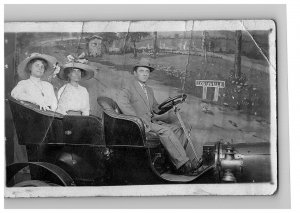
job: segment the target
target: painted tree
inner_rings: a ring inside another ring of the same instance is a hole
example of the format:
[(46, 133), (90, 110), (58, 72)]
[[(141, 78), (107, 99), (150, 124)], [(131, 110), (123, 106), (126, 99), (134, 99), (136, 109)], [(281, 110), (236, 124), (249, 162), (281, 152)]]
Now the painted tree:
[(207, 61), (207, 56), (208, 42), (208, 32), (204, 31), (203, 31), (202, 46), (203, 51), (205, 60), (206, 63)]
[(129, 33), (124, 33), (120, 36), (125, 37), (125, 42), (130, 41), (131, 42), (133, 46), (133, 50), (134, 58), (138, 57), (137, 56), (137, 52), (136, 43), (140, 41), (141, 41), (141, 39), (146, 37), (150, 35), (150, 33), (146, 32), (127, 32)]
[[(234, 70), (236, 81), (239, 85), (241, 79), (240, 79), (242, 74), (241, 71), (241, 57), (242, 39), (242, 34), (240, 30), (239, 30), (235, 32), (235, 55), (234, 66)], [(241, 109), (241, 99), (242, 99), (241, 95), (240, 90), (237, 90), (237, 109)]]
[(178, 49), (179, 35), (177, 32), (175, 35), (174, 33), (174, 38), (172, 38), (171, 45), (172, 45), (172, 49), (178, 50), (176, 49)]
[(156, 58), (156, 55), (159, 50), (159, 48), (157, 42), (157, 31), (155, 31), (154, 34), (154, 38), (153, 45), (154, 53), (153, 57)]
[(242, 41), (242, 34), (240, 30), (238, 30), (237, 32), (236, 30), (235, 37), (235, 58), (234, 65), (235, 77), (240, 78), (241, 76), (241, 57)]
[(215, 45), (214, 41), (209, 41), (209, 50), (210, 52), (214, 52)]
[(111, 46), (112, 45), (114, 41), (119, 39), (117, 35), (117, 33), (111, 32), (103, 32), (105, 33), (101, 33), (100, 35), (103, 39), (104, 46), (106, 50), (107, 52), (109, 48), (109, 46)]
[(33, 33), (19, 33), (16, 38), (17, 40), (17, 47), (19, 47), (21, 49), (26, 47), (30, 45), (31, 42), (35, 41), (36, 37), (37, 36)]

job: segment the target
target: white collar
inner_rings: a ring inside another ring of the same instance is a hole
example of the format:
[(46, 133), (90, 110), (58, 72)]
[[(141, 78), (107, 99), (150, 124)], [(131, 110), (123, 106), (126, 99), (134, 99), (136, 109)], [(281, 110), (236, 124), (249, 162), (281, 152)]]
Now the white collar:
[(76, 89), (80, 87), (80, 84), (77, 85), (79, 86), (74, 86), (70, 83), (68, 83), (69, 87), (70, 85), (71, 87)]
[(41, 79), (33, 76), (30, 76), (30, 80), (34, 81), (35, 82), (41, 82)]
[(137, 82), (140, 84), (142, 88), (145, 87), (146, 87), (146, 83), (142, 83), (139, 81)]

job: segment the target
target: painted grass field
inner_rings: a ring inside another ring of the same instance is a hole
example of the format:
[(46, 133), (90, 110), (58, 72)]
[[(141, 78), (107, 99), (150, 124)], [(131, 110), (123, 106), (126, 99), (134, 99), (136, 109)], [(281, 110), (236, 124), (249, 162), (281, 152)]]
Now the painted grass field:
[[(230, 73), (234, 66), (233, 60), (212, 57), (208, 57), (206, 62), (203, 56), (174, 55), (159, 57), (151, 60), (156, 68), (156, 71), (152, 73), (150, 78), (161, 82), (162, 84), (182, 89), (183, 92), (202, 98), (202, 87), (195, 87), (195, 80), (221, 80), (226, 82), (226, 88), (220, 90), (219, 98), (217, 103), (210, 103), (221, 105), (225, 105), (233, 108), (238, 109), (247, 114), (258, 115), (269, 121), (270, 107), (269, 92), (270, 88), (268, 67), (256, 64), (256, 60), (252, 60), (244, 57), (242, 61), (242, 72), (246, 79), (243, 82), (244, 86), (236, 85), (237, 79), (233, 85)], [(90, 58), (91, 61), (97, 62), (111, 66), (118, 70), (131, 72), (133, 65), (144, 55), (140, 55), (137, 59), (133, 58), (132, 54), (127, 54), (125, 55), (105, 55), (101, 58)], [(208, 88), (207, 100), (212, 100), (214, 89), (212, 88)]]

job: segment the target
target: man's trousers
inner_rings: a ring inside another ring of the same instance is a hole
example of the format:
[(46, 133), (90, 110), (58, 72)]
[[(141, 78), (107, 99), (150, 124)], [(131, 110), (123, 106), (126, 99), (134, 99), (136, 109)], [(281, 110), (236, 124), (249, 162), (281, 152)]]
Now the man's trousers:
[(162, 144), (169, 154), (172, 162), (178, 170), (178, 168), (179, 168), (186, 163), (189, 159), (183, 146), (186, 140), (184, 133), (182, 128), (174, 124), (168, 124), (161, 121), (156, 121), (158, 122), (152, 123), (150, 125), (150, 132), (156, 133), (159, 137), (161, 141)]

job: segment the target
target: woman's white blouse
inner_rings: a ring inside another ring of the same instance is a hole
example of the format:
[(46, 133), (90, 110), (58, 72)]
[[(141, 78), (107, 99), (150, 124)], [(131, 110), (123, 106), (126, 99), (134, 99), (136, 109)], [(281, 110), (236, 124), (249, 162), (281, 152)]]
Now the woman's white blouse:
[(71, 110), (74, 111), (81, 111), (83, 116), (88, 116), (90, 111), (89, 96), (88, 92), (86, 88), (79, 85), (77, 87), (73, 86), (69, 83), (60, 88), (58, 92), (58, 103), (57, 112), (58, 112), (65, 115), (67, 111)]
[(41, 81), (40, 78), (35, 78), (37, 77), (30, 76), (30, 78), (26, 80), (22, 80), (18, 82), (18, 83), (11, 92), (11, 96), (16, 99), (19, 100), (26, 101), (39, 105), (43, 103), (50, 107), (51, 111), (55, 111), (57, 106), (57, 101), (52, 84), (49, 84), (51, 83), (45, 81)]

